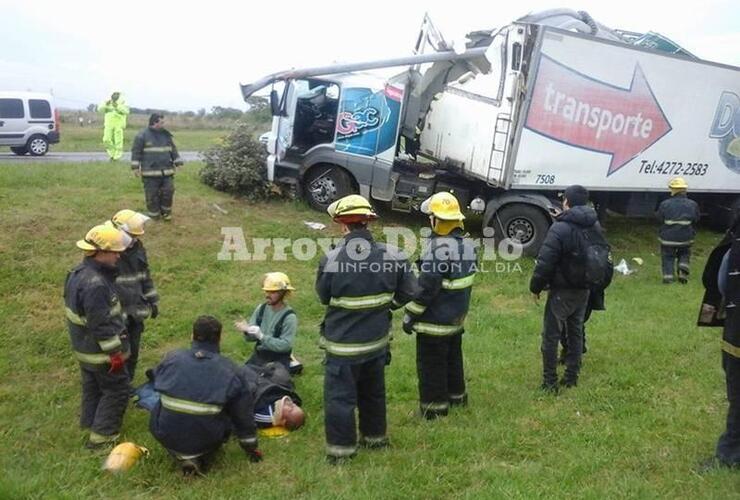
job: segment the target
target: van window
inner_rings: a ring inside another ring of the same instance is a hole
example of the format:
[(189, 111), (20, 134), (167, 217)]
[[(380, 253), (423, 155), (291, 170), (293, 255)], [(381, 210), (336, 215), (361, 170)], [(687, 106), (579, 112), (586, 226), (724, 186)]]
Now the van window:
[(51, 107), (48, 101), (35, 99), (30, 99), (29, 102), (30, 117), (33, 119), (52, 119)]
[(13, 118), (24, 118), (24, 114), (23, 103), (21, 99), (0, 98), (0, 118), (12, 119)]

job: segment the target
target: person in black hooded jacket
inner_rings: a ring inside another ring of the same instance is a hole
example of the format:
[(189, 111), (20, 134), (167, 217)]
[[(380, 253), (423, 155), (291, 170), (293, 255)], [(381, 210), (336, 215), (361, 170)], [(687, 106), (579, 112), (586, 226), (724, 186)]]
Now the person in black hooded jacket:
[(589, 196), (588, 191), (580, 185), (572, 185), (565, 190), (563, 204), (563, 212), (557, 215), (539, 251), (530, 284), (530, 290), (538, 301), (542, 290), (549, 289), (544, 315), (541, 350), (543, 361), (543, 382), (541, 388), (547, 391), (556, 392), (558, 388), (557, 371), (557, 351), (562, 331), (566, 334), (568, 341), (565, 375), (559, 384), (569, 387), (576, 386), (580, 370), (583, 341), (583, 324), (590, 293), (589, 287), (572, 283), (569, 279), (567, 266), (577, 264), (567, 261), (578, 253), (578, 241), (576, 232), (592, 227), (601, 232), (596, 211), (587, 205)]

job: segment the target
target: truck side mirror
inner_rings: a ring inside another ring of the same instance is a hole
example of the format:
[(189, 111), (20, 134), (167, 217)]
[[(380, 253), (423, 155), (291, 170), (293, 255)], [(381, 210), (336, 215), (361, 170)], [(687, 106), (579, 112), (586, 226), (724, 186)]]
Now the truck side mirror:
[(270, 93), (270, 102), (271, 112), (273, 116), (277, 116), (281, 115), (280, 102), (277, 91), (273, 89)]

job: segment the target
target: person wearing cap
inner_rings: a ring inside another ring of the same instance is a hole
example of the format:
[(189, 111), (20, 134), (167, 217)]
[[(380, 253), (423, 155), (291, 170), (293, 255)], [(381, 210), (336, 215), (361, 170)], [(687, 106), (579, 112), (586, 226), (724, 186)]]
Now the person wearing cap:
[(64, 289), (65, 313), (73, 351), (79, 361), (82, 383), (82, 399), (80, 425), (83, 429), (89, 429), (89, 435), (85, 446), (92, 449), (113, 444), (118, 438), (129, 395), (129, 378), (125, 363), (129, 353), (129, 348), (121, 306), (115, 287), (116, 266), (121, 254), (130, 244), (130, 236), (111, 225), (103, 224), (90, 229), (83, 240), (77, 241), (77, 247), (85, 252), (85, 256), (80, 264), (68, 273)]
[(164, 128), (165, 120), (164, 114), (152, 113), (149, 119), (149, 126), (138, 133), (134, 140), (131, 153), (131, 168), (135, 176), (141, 177), (144, 187), (148, 216), (152, 218), (161, 218), (165, 220), (171, 220), (174, 194), (174, 177), (176, 170), (182, 166), (184, 162), (180, 157), (171, 132)]
[(133, 382), (139, 354), (141, 337), (144, 330), (144, 322), (148, 317), (155, 318), (159, 315), (158, 303), (159, 297), (150, 274), (147, 254), (140, 237), (145, 233), (144, 227), (146, 222), (150, 220), (148, 216), (125, 208), (116, 213), (110, 221), (117, 228), (125, 232), (131, 238), (131, 243), (121, 255), (118, 265), (118, 273), (115, 281), (126, 320), (126, 326), (131, 352), (130, 356), (127, 361), (127, 367), (130, 378)]
[(477, 269), (477, 256), (474, 245), (465, 237), (463, 222), (464, 218), (455, 195), (448, 192), (439, 192), (424, 201), (421, 207), (422, 212), (429, 215), (432, 232), (427, 249), (423, 253), (419, 266), (418, 289), (412, 300), (406, 304), (402, 330), (409, 334), (416, 334), (416, 355), (421, 415), (429, 420), (447, 415), (450, 405), (466, 405), (468, 400), (464, 377), (462, 342), (464, 322), (468, 312), (475, 273)]
[(414, 290), (414, 282), (408, 262), (398, 249), (375, 241), (367, 225), (378, 218), (369, 202), (361, 195), (349, 195), (334, 202), (326, 209), (330, 217), (342, 227), (343, 241), (321, 258), (316, 278), (316, 291), (326, 310), (321, 327), (320, 345), (325, 351), (324, 393), (326, 452), (328, 463), (337, 464), (356, 455), (358, 445), (355, 410), (359, 413), (360, 445), (367, 448), (380, 448), (388, 446), (384, 368), (390, 361), (390, 344), (391, 309), (401, 307), (410, 300)]
[(688, 183), (681, 177), (676, 177), (670, 181), (668, 185), (671, 197), (660, 203), (656, 215), (661, 224), (659, 231), (659, 239), (661, 246), (662, 274), (664, 284), (673, 283), (677, 267), (678, 281), (683, 284), (687, 284), (690, 270), (690, 252), (696, 232), (694, 225), (701, 219), (698, 204), (687, 197)]
[(248, 322), (243, 320), (234, 323), (235, 328), (242, 332), (246, 341), (255, 344), (253, 352), (245, 364), (259, 366), (263, 366), (270, 362), (280, 362), (286, 369), (290, 368), (292, 351), (298, 325), (296, 313), (285, 301), (288, 295), (296, 289), (292, 286), (288, 276), (281, 272), (271, 272), (264, 275), (262, 282), (262, 289), (265, 294), (265, 301), (254, 310)]
[(558, 345), (563, 331), (567, 337), (566, 367), (564, 376), (560, 381), (560, 386), (575, 387), (579, 377), (583, 347), (583, 323), (591, 291), (588, 284), (575, 282), (574, 276), (582, 275), (586, 264), (578, 234), (587, 231), (591, 240), (605, 242), (596, 211), (588, 205), (589, 193), (582, 185), (571, 185), (565, 191), (563, 197), (563, 210), (555, 218), (537, 255), (535, 268), (528, 286), (537, 301), (545, 288), (549, 290), (544, 314), (541, 349), (543, 364), (543, 381), (541, 387), (544, 391), (556, 393), (558, 389), (557, 367), (558, 363)]
[(98, 112), (104, 113), (104, 131), (102, 140), (110, 160), (115, 161), (120, 160), (123, 154), (124, 136), (129, 108), (122, 97), (120, 92), (117, 91), (112, 93), (111, 97), (103, 103), (98, 106)]
[(257, 462), (262, 461), (262, 454), (259, 450), (254, 417), (254, 402), (252, 388), (244, 369), (220, 353), (222, 324), (213, 316), (199, 316), (193, 324), (191, 349), (180, 349), (169, 352), (151, 373), (153, 388), (159, 395), (159, 400), (155, 403), (150, 415), (149, 426), (150, 432), (165, 449), (176, 459), (184, 475), (202, 474), (216, 451), (234, 434), (250, 461)]
[(258, 428), (281, 427), (292, 431), (301, 427), (305, 422), (305, 413), (301, 407), (302, 401), (300, 397), (296, 392), (290, 374), (282, 363), (270, 362), (262, 366), (247, 364), (245, 368), (247, 378), (254, 389), (254, 395), (255, 423)]

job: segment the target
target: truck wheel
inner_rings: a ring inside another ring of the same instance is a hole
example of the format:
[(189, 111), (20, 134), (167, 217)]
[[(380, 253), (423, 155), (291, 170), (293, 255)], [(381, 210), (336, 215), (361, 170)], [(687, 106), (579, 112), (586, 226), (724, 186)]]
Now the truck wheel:
[(10, 148), (11, 150), (15, 155), (22, 156), (26, 155), (28, 153), (28, 149), (24, 146), (19, 146), (21, 147), (12, 147)]
[(33, 135), (28, 141), (26, 147), (29, 153), (33, 156), (43, 156), (48, 152), (49, 146), (48, 140), (44, 136), (40, 135)]
[(513, 204), (505, 206), (496, 213), (489, 224), (495, 231), (494, 235), (497, 243), (506, 238), (519, 242), (522, 246), (523, 255), (536, 256), (549, 228), (549, 219), (542, 210), (533, 206), (524, 204)]
[(305, 178), (303, 185), (305, 197), (312, 208), (319, 211), (325, 211), (330, 204), (338, 199), (355, 192), (350, 174), (340, 167), (328, 165), (320, 165), (311, 169)]

